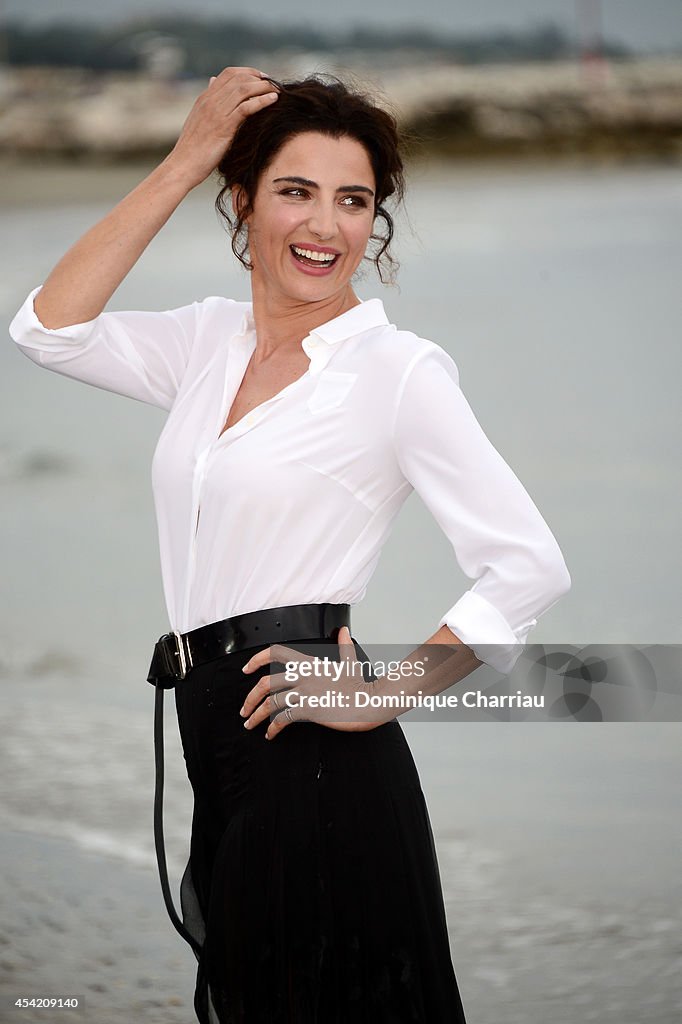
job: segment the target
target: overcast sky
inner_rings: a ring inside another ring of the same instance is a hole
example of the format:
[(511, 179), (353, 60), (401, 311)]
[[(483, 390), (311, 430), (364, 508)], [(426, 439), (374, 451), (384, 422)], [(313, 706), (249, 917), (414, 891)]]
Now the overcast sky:
[(306, 0), (249, 0), (240, 4), (226, 0), (115, 0), (105, 4), (88, 0), (0, 0), (0, 11), (27, 24), (40, 24), (73, 16), (82, 21), (103, 23), (123, 20), (132, 14), (174, 13), (243, 16), (254, 22), (307, 24), (313, 27), (342, 29), (357, 25), (386, 26), (405, 26), (416, 25), (455, 33), (500, 28), (516, 29), (550, 20), (571, 34), (575, 34), (577, 8), (600, 8), (604, 35), (639, 50), (682, 49), (682, 0), (418, 0), (374, 0), (341, 0), (337, 3)]

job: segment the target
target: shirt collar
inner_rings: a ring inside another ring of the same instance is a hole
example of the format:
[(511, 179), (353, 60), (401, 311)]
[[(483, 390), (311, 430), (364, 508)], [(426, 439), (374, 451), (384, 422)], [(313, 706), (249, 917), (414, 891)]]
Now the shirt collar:
[(310, 360), (309, 372), (313, 378), (322, 372), (334, 354), (335, 348), (341, 342), (375, 327), (388, 324), (381, 300), (375, 298), (361, 302), (344, 313), (312, 330), (302, 341), (302, 348)]
[[(372, 298), (361, 302), (337, 317), (313, 329), (304, 341), (305, 343), (312, 334), (331, 346), (354, 335), (361, 333), (372, 328), (389, 324), (384, 308), (382, 300), (378, 298)], [(239, 333), (244, 335), (255, 329), (252, 304), (248, 304), (244, 312)]]
[[(335, 348), (342, 341), (376, 327), (389, 324), (382, 302), (378, 297), (360, 302), (349, 310), (312, 330), (302, 341), (301, 346), (310, 361), (309, 372), (311, 376), (316, 377), (323, 371), (334, 354)], [(242, 323), (244, 336), (253, 339), (254, 322), (252, 304), (245, 311)]]
[(238, 334), (238, 336), (244, 336), (246, 335), (255, 329), (255, 322), (254, 322), (252, 305), (249, 303), (243, 305), (245, 306)]
[(329, 345), (333, 345), (341, 341), (375, 327), (389, 324), (384, 308), (382, 300), (375, 298), (361, 302), (344, 313), (312, 330), (310, 334), (319, 337)]

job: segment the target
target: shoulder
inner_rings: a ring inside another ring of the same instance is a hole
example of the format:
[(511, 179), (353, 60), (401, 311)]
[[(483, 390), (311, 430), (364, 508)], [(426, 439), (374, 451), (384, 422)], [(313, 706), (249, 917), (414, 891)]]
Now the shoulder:
[(230, 338), (243, 330), (251, 313), (252, 307), (250, 302), (231, 299), (217, 295), (209, 295), (195, 303), (197, 315), (196, 326), (197, 336), (196, 341), (207, 353), (227, 343)]
[(200, 316), (204, 320), (211, 320), (218, 319), (230, 324), (240, 324), (246, 313), (251, 311), (251, 303), (232, 299), (217, 295), (210, 295), (196, 302)]
[(400, 328), (391, 322), (370, 328), (358, 338), (357, 354), (362, 358), (363, 366), (372, 365), (385, 379), (389, 379), (397, 386), (402, 387), (415, 372), (417, 376), (427, 376), (431, 373), (446, 372), (457, 384), (459, 380), (459, 371), (455, 360), (445, 348), (437, 342), (423, 337), (412, 330)]

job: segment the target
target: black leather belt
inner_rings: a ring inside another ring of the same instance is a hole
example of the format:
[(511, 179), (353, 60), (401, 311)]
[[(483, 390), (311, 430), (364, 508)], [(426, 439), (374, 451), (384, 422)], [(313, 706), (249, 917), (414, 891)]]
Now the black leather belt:
[(184, 679), (193, 668), (226, 655), (252, 647), (314, 639), (326, 639), (336, 643), (340, 628), (345, 624), (350, 630), (350, 605), (322, 603), (284, 606), (246, 613), (200, 627), (183, 634), (175, 631), (163, 635), (156, 643), (147, 679), (156, 688), (154, 722), (155, 769), (154, 832), (157, 861), (164, 901), (171, 921), (176, 929), (190, 945), (198, 960), (203, 946), (186, 928), (176, 912), (170, 893), (163, 832), (163, 789), (164, 773), (163, 698), (164, 690), (171, 688)]
[(200, 627), (183, 634), (174, 631), (163, 635), (156, 644), (148, 676), (149, 683), (164, 688), (172, 688), (194, 667), (228, 654), (258, 645), (317, 638), (336, 639), (339, 629), (344, 625), (350, 626), (350, 605), (329, 603), (284, 606), (246, 613)]

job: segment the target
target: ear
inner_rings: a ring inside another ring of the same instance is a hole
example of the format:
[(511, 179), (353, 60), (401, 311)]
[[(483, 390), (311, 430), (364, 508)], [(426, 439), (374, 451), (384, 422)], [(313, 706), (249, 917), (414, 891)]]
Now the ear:
[(239, 216), (239, 211), (247, 205), (247, 197), (245, 192), (241, 185), (236, 184), (232, 186), (231, 191), (232, 208), (235, 216)]

